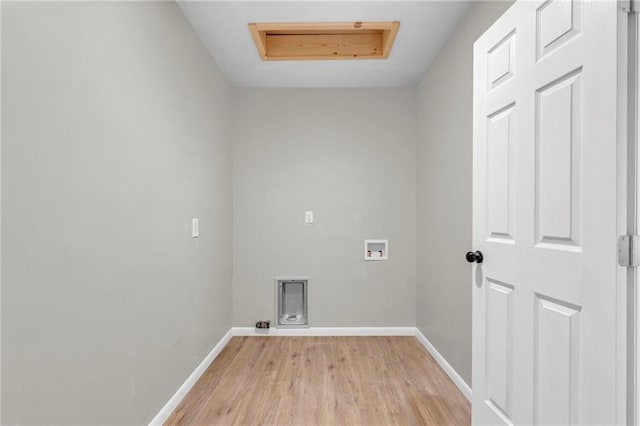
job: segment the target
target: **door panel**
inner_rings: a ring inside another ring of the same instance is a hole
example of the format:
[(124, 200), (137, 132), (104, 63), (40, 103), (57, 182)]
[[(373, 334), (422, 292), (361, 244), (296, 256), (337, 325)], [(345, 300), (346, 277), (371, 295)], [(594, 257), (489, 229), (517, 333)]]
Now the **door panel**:
[(514, 76), (515, 40), (515, 31), (512, 31), (492, 48), (488, 51), (488, 85), (490, 90), (494, 89), (507, 81)]
[(555, 0), (550, 0), (541, 5), (536, 12), (536, 33), (537, 55), (538, 60), (578, 34), (582, 17), (581, 10), (581, 2), (577, 1)]
[(580, 312), (581, 308), (559, 301), (550, 299), (540, 295), (535, 295), (536, 303), (534, 339), (535, 339), (534, 378), (534, 423), (542, 425), (569, 425), (578, 423), (579, 356)]
[(510, 228), (513, 223), (511, 206), (513, 202), (511, 188), (511, 169), (510, 146), (512, 142), (512, 113), (515, 105), (511, 104), (488, 117), (487, 154), (487, 213), (488, 221), (487, 228), (489, 232), (488, 238), (496, 242), (513, 243), (513, 232)]
[(568, 74), (546, 86), (536, 92), (536, 241), (539, 247), (555, 248), (563, 250), (580, 250), (581, 184), (580, 151), (581, 131), (582, 127), (580, 107), (581, 103), (581, 95), (580, 77), (583, 70), (579, 69)]
[(512, 409), (511, 401), (513, 384), (512, 341), (513, 319), (513, 296), (514, 286), (487, 278), (487, 311), (486, 329), (487, 333), (487, 362), (486, 366), (487, 388), (487, 398), (493, 409), (508, 419), (511, 415)]
[(615, 1), (550, 0), (546, 1), (518, 1), (474, 45), (474, 250), (482, 250), (485, 261), (473, 269), (473, 422), (477, 424), (616, 424), (616, 285), (617, 97), (617, 65), (618, 9)]

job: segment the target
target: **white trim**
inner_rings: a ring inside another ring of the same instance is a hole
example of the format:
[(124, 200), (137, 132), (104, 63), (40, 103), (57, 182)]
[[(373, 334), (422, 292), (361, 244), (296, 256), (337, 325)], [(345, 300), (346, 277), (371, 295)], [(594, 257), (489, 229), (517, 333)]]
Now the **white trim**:
[(233, 328), (226, 333), (204, 359), (196, 368), (173, 396), (169, 400), (156, 416), (152, 419), (149, 425), (161, 425), (166, 421), (193, 386), (199, 379), (222, 350), (227, 344), (233, 335)]
[[(617, 163), (618, 176), (617, 191), (617, 235), (638, 235), (638, 229), (638, 174), (638, 42), (638, 14), (618, 14), (618, 118)], [(637, 292), (636, 288), (637, 272), (635, 268), (625, 268), (617, 266), (617, 334), (616, 338), (617, 348), (616, 372), (617, 396), (617, 413), (616, 424), (637, 424), (637, 383), (638, 373), (636, 360), (637, 344), (635, 337), (637, 330), (636, 323), (633, 319), (637, 313)]]
[(421, 343), (450, 378), (467, 399), (471, 402), (472, 398), (472, 390), (469, 386), (446, 360), (423, 334), (420, 330), (416, 328), (416, 336)]
[(233, 336), (416, 336), (416, 327), (321, 327), (299, 328), (288, 328), (284, 329), (280, 328), (258, 329), (251, 327), (233, 327)]
[[(2, 281), (1, 279), (2, 275), (2, 264), (1, 260), (2, 258), (1, 229), (0, 231), (0, 305), (1, 307)], [(2, 8), (0, 3), (0, 47), (1, 45), (1, 38)], [(0, 334), (0, 365), (2, 365), (1, 355), (3, 351), (1, 350), (2, 344), (1, 331)], [(0, 135), (2, 134), (2, 122), (1, 105), (0, 108)], [(1, 389), (0, 385), (0, 419), (2, 419), (1, 410), (2, 404)], [(1, 210), (2, 201), (1, 190), (0, 193), (0, 223), (2, 223), (1, 216)], [(1, 164), (2, 141), (0, 136), (0, 164)], [(2, 79), (0, 77), (0, 99), (2, 99), (2, 87), (1, 83)], [(0, 71), (2, 68), (2, 56), (0, 51)], [(0, 330), (2, 330), (1, 321), (2, 315), (0, 315)], [(1, 377), (2, 377), (1, 368), (0, 369), (0, 383), (2, 382)], [(0, 180), (0, 189), (1, 187), (1, 178)]]

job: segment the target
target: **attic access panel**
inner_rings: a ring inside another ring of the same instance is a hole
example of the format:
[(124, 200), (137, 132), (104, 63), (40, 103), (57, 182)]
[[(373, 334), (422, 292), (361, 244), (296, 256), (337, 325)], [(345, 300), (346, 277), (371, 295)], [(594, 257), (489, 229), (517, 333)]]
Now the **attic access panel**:
[(250, 23), (249, 27), (261, 58), (266, 61), (273, 60), (321, 60), (344, 59), (387, 59), (391, 51), (400, 23), (396, 22), (345, 22), (287, 23)]

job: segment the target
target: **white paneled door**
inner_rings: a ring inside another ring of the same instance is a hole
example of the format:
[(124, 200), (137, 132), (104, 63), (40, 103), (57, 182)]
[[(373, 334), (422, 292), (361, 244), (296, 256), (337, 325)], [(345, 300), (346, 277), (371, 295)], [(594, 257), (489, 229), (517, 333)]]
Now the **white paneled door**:
[(617, 160), (618, 6), (615, 1), (550, 0), (546, 1), (518, 1), (474, 45), (474, 197), (473, 242), (484, 258), (473, 269), (473, 424), (526, 424), (549, 425), (591, 424), (608, 425), (621, 421), (616, 416), (617, 364), (616, 294), (617, 270)]

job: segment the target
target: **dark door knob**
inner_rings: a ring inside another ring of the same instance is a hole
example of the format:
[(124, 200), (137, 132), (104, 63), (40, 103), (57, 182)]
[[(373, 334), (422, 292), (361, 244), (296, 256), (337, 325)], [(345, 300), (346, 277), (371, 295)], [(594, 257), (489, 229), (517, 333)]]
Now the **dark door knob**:
[(482, 252), (478, 251), (474, 252), (467, 252), (466, 254), (466, 258), (467, 262), (472, 263), (477, 262), (475, 263), (481, 264), (483, 261), (483, 256)]

